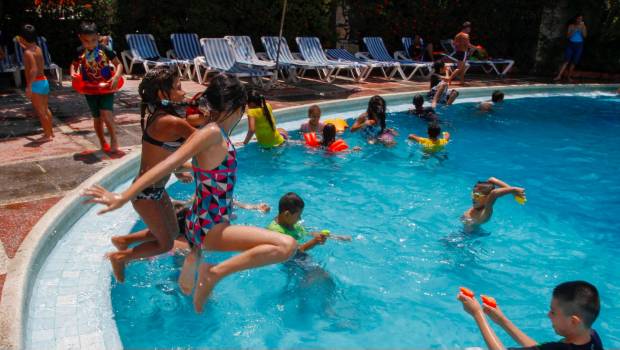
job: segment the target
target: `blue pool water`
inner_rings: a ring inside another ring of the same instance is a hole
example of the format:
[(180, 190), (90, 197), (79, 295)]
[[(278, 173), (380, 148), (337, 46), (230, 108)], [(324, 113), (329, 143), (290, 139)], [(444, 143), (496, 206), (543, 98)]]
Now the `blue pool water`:
[[(400, 132), (396, 148), (367, 145), (356, 135), (344, 135), (349, 144), (363, 146), (362, 152), (330, 157), (295, 145), (267, 152), (251, 145), (239, 151), (240, 173), (236, 193), (241, 202), (268, 202), (275, 210), (268, 214), (237, 210), (238, 223), (266, 226), (277, 212), (277, 201), (284, 192), (295, 191), (305, 199), (304, 223), (308, 226), (354, 236), (352, 243), (330, 242), (311, 251), (312, 261), (304, 266), (276, 265), (232, 275), (217, 286), (202, 316), (193, 313), (191, 298), (182, 296), (176, 283), (182, 258), (170, 255), (146, 262), (129, 265), (126, 284), (113, 286), (112, 301), (120, 335), (126, 348), (178, 347), (225, 348), (449, 348), (483, 345), (475, 324), (455, 299), (459, 286), (468, 286), (476, 292), (495, 296), (505, 313), (528, 334), (539, 341), (558, 339), (546, 315), (553, 286), (563, 281), (579, 279), (590, 281), (600, 289), (602, 311), (595, 325), (607, 348), (620, 347), (620, 262), (620, 181), (619, 168), (620, 100), (615, 96), (594, 95), (524, 98), (508, 100), (490, 116), (478, 113), (473, 103), (462, 103), (440, 112), (453, 139), (447, 149), (446, 159), (424, 157), (418, 146), (405, 141), (407, 133), (425, 134), (425, 124), (403, 113), (391, 113), (388, 123)], [(522, 207), (509, 197), (498, 200), (492, 220), (479, 232), (465, 234), (459, 218), (471, 203), (470, 192), (474, 182), (494, 176), (527, 190), (528, 202)], [(176, 183), (169, 190), (177, 198), (189, 198), (193, 187)], [(227, 254), (212, 254), (210, 260), (224, 259)], [(516, 344), (499, 332), (507, 346)]]

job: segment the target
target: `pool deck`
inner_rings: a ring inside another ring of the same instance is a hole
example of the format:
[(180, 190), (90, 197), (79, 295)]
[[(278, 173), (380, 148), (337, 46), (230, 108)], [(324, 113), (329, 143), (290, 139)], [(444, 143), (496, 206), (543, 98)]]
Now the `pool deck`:
[[(38, 145), (32, 141), (41, 132), (38, 121), (34, 115), (30, 104), (21, 90), (0, 91), (0, 182), (4, 184), (0, 189), (0, 220), (3, 224), (0, 228), (0, 299), (6, 275), (7, 265), (15, 255), (24, 239), (39, 219), (67, 193), (99, 170), (117, 161), (99, 150), (90, 115), (84, 99), (73, 91), (66, 80), (64, 86), (53, 90), (50, 99), (50, 108), (54, 115), (54, 130), (56, 137), (53, 142)], [(264, 93), (275, 109), (315, 102), (400, 92), (425, 91), (428, 87), (428, 82), (422, 80), (409, 82), (393, 81), (373, 77), (361, 84), (341, 80), (328, 84), (307, 78), (294, 85), (279, 86)], [(137, 88), (139, 80), (127, 79), (124, 87), (115, 100), (115, 112), (120, 143), (124, 152), (131, 153), (138, 149), (141, 135)], [(487, 75), (468, 75), (468, 87), (477, 87), (550, 83), (548, 78), (526, 77), (510, 77), (502, 79)], [(205, 87), (193, 82), (183, 81), (183, 89), (191, 96)], [(579, 83), (611, 82), (592, 79), (581, 79)]]

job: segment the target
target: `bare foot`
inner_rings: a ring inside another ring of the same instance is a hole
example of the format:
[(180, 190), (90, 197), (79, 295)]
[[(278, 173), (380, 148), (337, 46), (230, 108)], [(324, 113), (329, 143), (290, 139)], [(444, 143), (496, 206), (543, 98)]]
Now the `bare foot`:
[(198, 284), (194, 293), (194, 306), (197, 313), (203, 313), (204, 304), (206, 300), (210, 295), (216, 283), (218, 282), (219, 278), (216, 273), (213, 272), (214, 265), (204, 263), (200, 265), (198, 279)]
[(125, 279), (124, 271), (125, 267), (125, 263), (119, 260), (117, 253), (108, 253), (107, 256), (111, 263), (113, 271), (113, 273), (116, 279), (119, 283), (123, 283)]
[(128, 248), (128, 244), (122, 241), (123, 236), (113, 236), (111, 239), (112, 244), (120, 251), (125, 250)]
[(193, 289), (195, 284), (197, 263), (198, 259), (198, 254), (195, 249), (192, 249), (188, 255), (185, 258), (181, 272), (178, 282), (182, 293), (186, 295), (190, 295)]
[(53, 141), (54, 137), (52, 136), (46, 136), (44, 135), (37, 139), (31, 141), (34, 143), (44, 143), (48, 142)]

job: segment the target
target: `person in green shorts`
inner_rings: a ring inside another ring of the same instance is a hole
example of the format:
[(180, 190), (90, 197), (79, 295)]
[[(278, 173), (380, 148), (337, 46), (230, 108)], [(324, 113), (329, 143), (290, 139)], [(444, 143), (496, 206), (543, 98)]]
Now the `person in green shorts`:
[[(85, 22), (80, 25), (80, 27), (78, 35), (82, 45), (77, 49), (77, 55), (71, 66), (71, 75), (74, 76), (79, 72), (85, 82), (94, 83), (107, 84), (113, 90), (118, 86), (119, 80), (122, 75), (123, 67), (115, 52), (106, 46), (100, 44), (96, 24)], [(94, 118), (94, 128), (102, 149), (104, 152), (122, 156), (123, 152), (119, 149), (119, 145), (116, 133), (116, 127), (113, 114), (114, 93), (109, 94), (84, 95), (90, 110)], [(107, 142), (104, 135), (104, 124), (108, 131), (110, 138), (110, 145)]]

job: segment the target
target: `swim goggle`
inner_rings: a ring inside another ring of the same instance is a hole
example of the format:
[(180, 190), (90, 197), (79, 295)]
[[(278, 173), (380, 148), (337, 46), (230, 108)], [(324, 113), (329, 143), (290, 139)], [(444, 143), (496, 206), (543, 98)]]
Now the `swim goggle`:
[(472, 198), (476, 200), (487, 196), (489, 194), (485, 194), (478, 192), (472, 192)]

